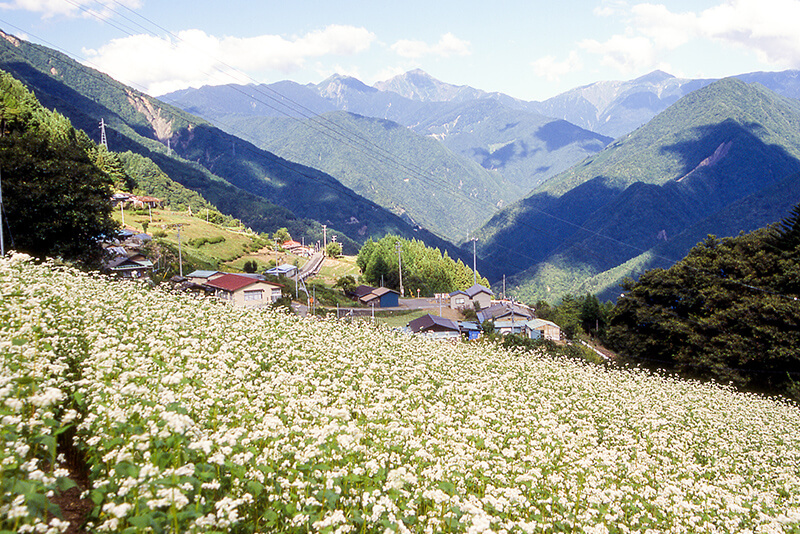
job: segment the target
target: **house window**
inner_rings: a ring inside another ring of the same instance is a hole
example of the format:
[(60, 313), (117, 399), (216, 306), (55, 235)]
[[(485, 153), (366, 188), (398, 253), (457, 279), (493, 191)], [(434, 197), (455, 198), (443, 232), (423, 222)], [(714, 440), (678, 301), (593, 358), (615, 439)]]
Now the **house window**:
[(459, 297), (455, 299), (456, 306), (457, 305), (462, 305), (465, 303), (465, 299), (463, 297)]
[(246, 290), (244, 293), (244, 301), (258, 301), (262, 300), (262, 296), (263, 290)]

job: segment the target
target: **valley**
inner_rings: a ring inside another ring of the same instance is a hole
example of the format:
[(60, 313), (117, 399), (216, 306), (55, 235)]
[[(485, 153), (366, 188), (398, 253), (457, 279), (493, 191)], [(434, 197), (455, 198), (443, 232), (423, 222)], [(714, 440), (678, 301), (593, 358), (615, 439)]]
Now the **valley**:
[(335, 75), (319, 83), (302, 85), (288, 80), (272, 84), (215, 86), (183, 90), (152, 99), (46, 48), (8, 37), (0, 41), (0, 65), (35, 89), (45, 105), (65, 113), (76, 126), (96, 136), (99, 118), (106, 120), (110, 145), (151, 159), (167, 177), (201, 196), (203, 202), (260, 233), (284, 227), (310, 241), (321, 240), (324, 225), (341, 233), (345, 253), (354, 254), (364, 242), (390, 233), (423, 241), (469, 263), (472, 239), (477, 239), (479, 269), (496, 285), (505, 277), (517, 298), (555, 302), (566, 293), (598, 292), (605, 299), (615, 299), (620, 281), (655, 266), (669, 266), (709, 232), (724, 237), (779, 221), (800, 198), (794, 197), (800, 142), (797, 137), (798, 91), (796, 72), (742, 74), (728, 80), (681, 79), (659, 71), (632, 80), (589, 84), (541, 102), (528, 102), (506, 95), (442, 82), (417, 69), (369, 87), (353, 77)]

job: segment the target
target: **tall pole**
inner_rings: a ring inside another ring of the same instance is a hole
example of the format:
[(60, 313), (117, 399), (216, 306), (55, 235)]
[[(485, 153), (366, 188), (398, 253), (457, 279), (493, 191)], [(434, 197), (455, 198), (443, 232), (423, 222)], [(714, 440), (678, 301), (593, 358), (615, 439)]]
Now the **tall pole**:
[(183, 278), (182, 263), (182, 245), (181, 247), (180, 225), (178, 225), (178, 233), (179, 255), (179, 276)]
[(124, 211), (123, 207), (124, 203), (124, 199), (123, 201), (120, 201), (121, 219), (121, 223), (123, 227), (125, 226)]
[(102, 117), (100, 123), (101, 134), (101, 138), (100, 145), (104, 146), (108, 150), (108, 146), (106, 134), (104, 119)]
[(326, 233), (327, 225), (323, 224), (322, 226), (323, 230), (323, 250), (325, 250), (327, 246), (327, 242)]
[(5, 256), (5, 252), (3, 230), (3, 220), (2, 216), (3, 212), (2, 191), (2, 187), (1, 174), (0, 177), (0, 257)]
[(477, 238), (472, 238), (473, 244), (473, 275), (474, 281), (473, 285), (477, 285), (477, 280), (476, 259), (476, 244)]
[(401, 298), (404, 295), (402, 277), (402, 273), (401, 250), (401, 244), (398, 240), (397, 245), (398, 257), (399, 279), (399, 284), (400, 294)]

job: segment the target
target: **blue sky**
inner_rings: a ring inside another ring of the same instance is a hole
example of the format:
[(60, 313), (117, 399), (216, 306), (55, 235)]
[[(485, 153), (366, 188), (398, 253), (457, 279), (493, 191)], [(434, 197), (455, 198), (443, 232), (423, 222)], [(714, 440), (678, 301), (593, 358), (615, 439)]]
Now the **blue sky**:
[(527, 100), (543, 100), (571, 88), (602, 80), (626, 80), (660, 69), (680, 77), (719, 77), (761, 70), (800, 69), (800, 0), (707, 0), (652, 2), (613, 0), (563, 0), (559, 2), (531, 0), (499, 0), (495, 2), (418, 0), (399, 2), (360, 1), (314, 2), (302, 0), (265, 1), (131, 0), (0, 0), (0, 30), (55, 48), (154, 96), (190, 86), (294, 80), (301, 83), (318, 82), (335, 73), (355, 76), (369, 85), (418, 67), (444, 82), (504, 93)]

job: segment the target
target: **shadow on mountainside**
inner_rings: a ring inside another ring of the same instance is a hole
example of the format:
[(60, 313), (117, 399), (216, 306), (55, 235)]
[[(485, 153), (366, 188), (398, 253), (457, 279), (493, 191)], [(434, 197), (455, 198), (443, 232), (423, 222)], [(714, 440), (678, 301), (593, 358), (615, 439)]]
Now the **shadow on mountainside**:
[[(676, 169), (673, 178), (662, 185), (640, 182), (621, 188), (602, 176), (596, 176), (558, 197), (542, 193), (531, 195), (493, 218), (484, 229), (491, 235), (481, 247), (481, 253), (491, 266), (490, 281), (524, 271), (557, 255), (561, 265), (577, 265), (583, 273), (605, 271), (664, 243), (731, 204), (772, 186), (786, 177), (800, 172), (800, 161), (781, 146), (764, 143), (760, 125), (754, 124), (742, 125), (731, 119), (716, 125), (693, 129), (692, 140), (663, 147), (662, 152), (680, 155), (681, 167)], [(681, 258), (695, 243), (677, 249), (669, 249), (675, 261)], [(762, 217), (776, 221), (785, 215), (785, 211), (778, 210)], [(706, 233), (715, 233), (715, 228), (725, 226), (723, 218), (710, 227)], [(727, 150), (717, 150), (727, 144)], [(798, 197), (788, 202), (800, 202)]]

